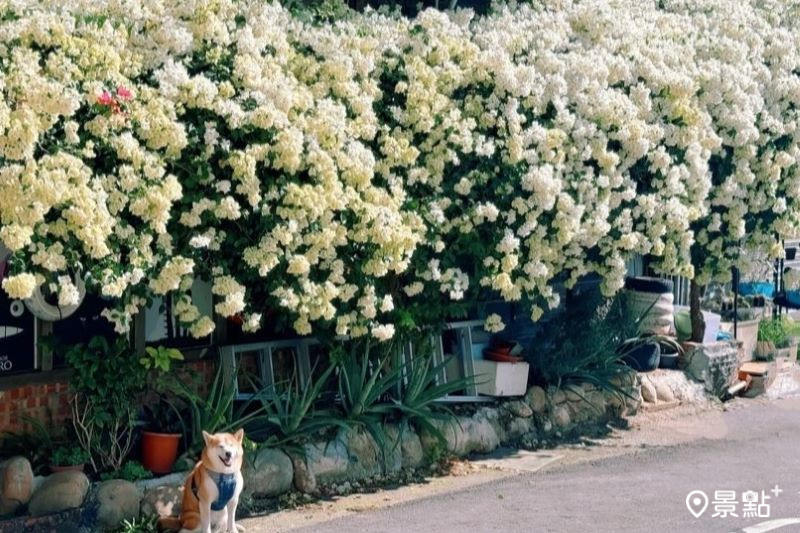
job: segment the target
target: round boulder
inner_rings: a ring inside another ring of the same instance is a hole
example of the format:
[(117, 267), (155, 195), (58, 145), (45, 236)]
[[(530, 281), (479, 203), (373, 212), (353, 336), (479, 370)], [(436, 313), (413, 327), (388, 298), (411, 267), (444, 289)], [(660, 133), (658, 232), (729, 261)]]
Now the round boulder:
[(571, 419), (569, 410), (566, 405), (557, 405), (553, 410), (552, 415), (552, 419), (556, 427), (563, 429), (568, 427), (571, 423)]
[(593, 409), (593, 413), (592, 417), (596, 419), (604, 419), (606, 412), (606, 400), (604, 396), (601, 391), (597, 390), (589, 393), (589, 402)]
[(98, 504), (97, 521), (99, 526), (109, 529), (116, 528), (123, 519), (131, 520), (139, 516), (140, 502), (140, 494), (135, 484), (125, 480), (116, 479), (104, 482), (99, 485), (95, 497)]
[(164, 517), (177, 516), (181, 513), (183, 487), (179, 485), (160, 485), (145, 490), (140, 506), (141, 513), (146, 516), (155, 516)]
[(259, 497), (265, 497), (275, 496), (287, 492), (291, 489), (294, 476), (292, 461), (287, 454), (279, 450), (270, 448), (262, 448), (256, 454), (254, 458), (246, 463), (243, 471), (244, 481), (244, 490), (249, 494)]
[(349, 454), (349, 463), (348, 474), (351, 479), (360, 479), (382, 474), (382, 459), (380, 447), (373, 437), (366, 429), (360, 428), (347, 428), (340, 431), (338, 437), (345, 445)]
[(645, 402), (652, 403), (656, 403), (658, 398), (657, 397), (657, 392), (656, 388), (653, 384), (649, 379), (643, 379), (641, 385), (641, 392), (642, 398)]
[(521, 400), (513, 400), (504, 404), (505, 410), (512, 415), (519, 418), (529, 418), (533, 416), (533, 409), (525, 402)]
[(671, 402), (675, 401), (675, 396), (672, 390), (666, 383), (659, 382), (655, 384), (655, 388), (656, 396), (659, 401), (667, 402)]
[(292, 455), (291, 458), (294, 472), (293, 479), (295, 489), (302, 493), (311, 494), (317, 494), (318, 490), (316, 478), (314, 474), (309, 468), (304, 458), (297, 455)]
[(0, 463), (0, 515), (11, 514), (15, 512), (17, 508), (29, 502), (33, 492), (33, 473), (30, 463), (27, 458), (21, 456), (17, 456)]
[(83, 503), (89, 489), (90, 484), (88, 478), (83, 472), (71, 471), (66, 471), (49, 475), (42, 485), (32, 496), (28, 508), (31, 516), (39, 516), (80, 507)]
[(307, 467), (313, 474), (318, 484), (325, 485), (345, 480), (348, 476), (349, 459), (347, 447), (338, 439), (335, 439), (326, 443), (310, 443), (305, 445), (304, 450), (305, 459)]
[(506, 438), (509, 440), (518, 440), (524, 435), (530, 433), (534, 428), (533, 418), (515, 418), (510, 420), (506, 429)]
[(400, 436), (401, 438), (402, 463), (404, 468), (416, 468), (424, 464), (425, 457), (420, 437), (411, 426), (406, 426), (402, 428)]
[(543, 388), (536, 386), (532, 386), (526, 394), (525, 398), (534, 413), (540, 414), (544, 413), (546, 406), (546, 394)]

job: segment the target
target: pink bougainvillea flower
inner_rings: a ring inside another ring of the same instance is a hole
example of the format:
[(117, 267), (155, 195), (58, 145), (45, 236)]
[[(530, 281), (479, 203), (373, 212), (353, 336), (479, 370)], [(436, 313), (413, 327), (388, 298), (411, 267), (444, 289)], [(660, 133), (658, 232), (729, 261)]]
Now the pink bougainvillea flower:
[(109, 92), (104, 90), (102, 94), (97, 98), (97, 103), (101, 105), (112, 106), (116, 105), (116, 102), (113, 97)]
[(117, 95), (122, 101), (126, 101), (131, 99), (133, 96), (131, 91), (125, 87), (123, 86), (118, 86), (117, 89)]

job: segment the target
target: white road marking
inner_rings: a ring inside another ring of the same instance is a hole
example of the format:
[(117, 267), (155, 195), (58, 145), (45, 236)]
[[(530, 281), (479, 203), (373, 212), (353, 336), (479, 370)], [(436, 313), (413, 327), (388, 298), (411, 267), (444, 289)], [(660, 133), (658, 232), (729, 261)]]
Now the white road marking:
[(785, 519), (777, 519), (764, 522), (750, 526), (732, 533), (763, 533), (791, 525), (800, 524), (800, 518), (787, 518)]

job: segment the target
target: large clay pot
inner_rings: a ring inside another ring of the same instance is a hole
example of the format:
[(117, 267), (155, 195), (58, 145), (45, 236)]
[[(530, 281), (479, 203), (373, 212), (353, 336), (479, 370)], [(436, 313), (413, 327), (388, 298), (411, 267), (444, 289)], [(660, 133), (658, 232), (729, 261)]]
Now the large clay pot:
[(177, 458), (179, 445), (181, 437), (181, 434), (161, 433), (145, 431), (142, 434), (142, 450), (141, 457), (143, 466), (154, 473), (161, 474), (165, 474), (170, 473)]
[(625, 282), (627, 310), (630, 318), (639, 321), (638, 330), (639, 334), (653, 334), (670, 335), (674, 327), (673, 284), (671, 280), (643, 277), (627, 278)]

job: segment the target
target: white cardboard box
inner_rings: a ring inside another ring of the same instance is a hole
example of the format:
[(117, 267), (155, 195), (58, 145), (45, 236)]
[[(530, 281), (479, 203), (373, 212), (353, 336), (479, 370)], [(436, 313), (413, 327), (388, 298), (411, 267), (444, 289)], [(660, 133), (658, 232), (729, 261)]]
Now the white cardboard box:
[(514, 363), (483, 360), (475, 360), (474, 363), (476, 387), (479, 394), (494, 396), (520, 396), (526, 393), (528, 380), (529, 364), (525, 362)]

